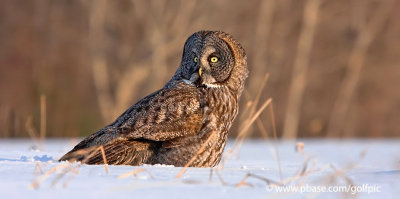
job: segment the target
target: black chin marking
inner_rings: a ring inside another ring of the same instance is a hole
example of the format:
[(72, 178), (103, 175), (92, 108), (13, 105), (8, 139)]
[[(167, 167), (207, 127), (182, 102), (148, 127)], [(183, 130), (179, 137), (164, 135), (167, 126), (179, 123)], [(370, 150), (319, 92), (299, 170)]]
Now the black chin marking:
[(199, 86), (195, 86), (198, 88), (207, 88), (206, 85), (197, 85)]
[(205, 85), (200, 82), (202, 82), (201, 79), (203, 78), (199, 77), (194, 83), (196, 86), (196, 87), (200, 88), (198, 87), (204, 87)]

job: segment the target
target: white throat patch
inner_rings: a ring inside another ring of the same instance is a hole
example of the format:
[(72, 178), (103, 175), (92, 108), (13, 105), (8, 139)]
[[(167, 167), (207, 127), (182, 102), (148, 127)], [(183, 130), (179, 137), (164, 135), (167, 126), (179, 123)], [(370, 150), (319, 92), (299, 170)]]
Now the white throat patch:
[(220, 88), (221, 86), (222, 85), (214, 84), (205, 84), (206, 87), (211, 88)]
[(193, 81), (185, 79), (183, 79), (184, 83), (188, 84), (189, 85), (193, 85)]

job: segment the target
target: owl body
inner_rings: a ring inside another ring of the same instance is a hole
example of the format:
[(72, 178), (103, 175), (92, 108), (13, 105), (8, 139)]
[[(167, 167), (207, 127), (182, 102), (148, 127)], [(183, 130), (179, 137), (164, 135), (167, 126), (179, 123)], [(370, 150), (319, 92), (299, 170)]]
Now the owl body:
[[(216, 165), (221, 159), (226, 142), (229, 128), (231, 127), (233, 120), (237, 114), (238, 106), (238, 102), (233, 95), (226, 95), (227, 88), (201, 88), (200, 91), (204, 97), (204, 103), (201, 108), (203, 113), (202, 126), (196, 135), (176, 139), (170, 142), (164, 143), (164, 147), (160, 148), (157, 158), (151, 162), (148, 163), (152, 164), (163, 164), (179, 166), (184, 166), (191, 158), (197, 154), (197, 156), (190, 166), (203, 167), (211, 167)], [(170, 144), (178, 146), (179, 147), (169, 147)], [(206, 144), (203, 150), (199, 150)]]
[(185, 44), (181, 65), (168, 83), (161, 89), (140, 100), (121, 115), (116, 121), (84, 139), (69, 152), (59, 160), (80, 161), (89, 164), (104, 164), (103, 156), (97, 149), (102, 145), (108, 164), (138, 165), (147, 164), (163, 164), (179, 166), (185, 166), (193, 158), (189, 166), (202, 167), (212, 167), (219, 163), (225, 146), (228, 133), (234, 119), (238, 113), (238, 103), (248, 74), (246, 56), (242, 47), (228, 34), (218, 31), (200, 31), (189, 37)]

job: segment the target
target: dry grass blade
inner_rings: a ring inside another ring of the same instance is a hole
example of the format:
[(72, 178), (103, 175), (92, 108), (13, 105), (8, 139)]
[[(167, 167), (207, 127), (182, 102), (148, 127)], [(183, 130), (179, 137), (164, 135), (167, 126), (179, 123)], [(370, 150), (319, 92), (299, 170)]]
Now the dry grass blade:
[(267, 99), (256, 113), (249, 118), (248, 122), (246, 122), (244, 126), (239, 133), (237, 139), (236, 139), (234, 144), (234, 148), (239, 149), (240, 149), (241, 146), (247, 132), (250, 127), (254, 122), (260, 115), (263, 111), (272, 101), (272, 99), (270, 98), (268, 99)]
[(247, 185), (248, 186), (253, 186), (250, 184), (245, 181), (249, 178), (254, 178), (260, 180), (261, 180), (267, 183), (267, 185), (272, 185), (281, 186), (283, 185), (278, 182), (276, 182), (267, 178), (257, 175), (249, 173), (247, 174), (246, 174), (244, 178), (235, 186), (238, 187), (239, 187)]
[(62, 164), (57, 166), (56, 166), (47, 171), (41, 176), (40, 175), (39, 179), (35, 180), (31, 183), (30, 187), (34, 189), (37, 189), (41, 183), (49, 177), (50, 177), (50, 175), (54, 173), (58, 170), (65, 168), (70, 165), (66, 164)]
[(261, 132), (262, 135), (264, 139), (268, 140), (269, 138), (268, 133), (262, 122), (260, 118), (257, 118), (256, 122), (257, 126)]
[(255, 99), (253, 103), (252, 104), (251, 108), (250, 113), (249, 115), (251, 116), (253, 115), (260, 100), (262, 92), (264, 89), (266, 85), (269, 78), (269, 73), (266, 73), (262, 81), (261, 86), (258, 91)]
[(239, 133), (238, 137), (243, 138), (246, 133), (246, 132), (253, 123), (259, 116), (266, 107), (272, 102), (272, 98), (268, 98), (270, 99), (267, 99), (256, 113), (250, 117), (249, 121), (248, 121)]
[(304, 176), (305, 172), (306, 173), (308, 166), (307, 162), (309, 161), (307, 161), (304, 165), (300, 172), (299, 176)]
[(44, 147), (44, 143), (46, 135), (46, 122), (47, 118), (46, 113), (46, 97), (45, 95), (41, 95), (40, 100), (40, 105), (41, 103), (40, 110), (40, 143), (40, 147), (42, 148)]
[(44, 174), (43, 173), (42, 166), (41, 168), (40, 162), (36, 162), (34, 172), (35, 177), (36, 176)]
[(222, 175), (220, 173), (218, 168), (216, 169), (216, 173), (218, 177), (218, 178), (220, 181), (222, 185), (227, 185), (227, 184), (222, 177)]
[(37, 143), (41, 142), (40, 141), (39, 135), (38, 134), (34, 127), (33, 123), (33, 119), (32, 116), (29, 116), (26, 121), (25, 123), (25, 127), (28, 133), (29, 137)]
[(306, 156), (304, 152), (304, 143), (302, 142), (298, 142), (295, 147), (295, 151), (298, 152), (298, 151), (302, 154), (303, 158), (306, 158)]
[[(331, 183), (332, 182), (336, 180), (341, 178), (342, 179), (347, 183), (350, 187), (351, 188), (355, 186), (355, 184), (351, 178), (346, 175), (346, 171), (352, 168), (347, 168), (337, 169), (334, 165), (330, 165), (330, 168), (334, 170), (334, 173), (330, 176), (327, 177), (330, 179)], [(351, 195), (353, 199), (354, 198), (357, 198), (357, 192), (354, 192), (355, 195)]]
[(109, 171), (107, 165), (108, 165), (105, 153), (104, 148), (103, 146), (100, 146), (100, 151), (101, 149), (102, 156), (104, 163), (104, 168), (107, 174), (109, 174)]
[[(272, 102), (272, 98), (268, 98), (270, 99), (267, 99), (256, 113), (251, 115), (250, 116), (244, 123), (243, 126), (238, 134), (237, 138), (236, 138), (234, 143), (232, 149), (229, 150), (221, 162), (221, 163), (218, 167), (218, 169), (220, 169), (224, 167), (226, 161), (235, 151), (236, 149), (236, 153), (238, 152), (240, 148), (249, 129), (254, 122), (260, 115), (267, 106)], [(256, 103), (251, 103), (251, 108), (257, 105), (258, 102), (257, 98), (255, 101)], [(266, 75), (265, 79), (267, 79), (269, 77)]]
[[(222, 185), (227, 185), (227, 184), (220, 173), (220, 170), (224, 167), (222, 166), (223, 167), (219, 166), (215, 168), (210, 168), (210, 175), (209, 179), (210, 183), (212, 181), (213, 171), (215, 169), (217, 176)], [(223, 162), (222, 165), (224, 162), (223, 160)]]
[[(273, 137), (274, 142), (275, 154), (277, 161), (279, 169), (280, 174), (280, 178), (282, 181), (282, 171), (281, 167), (279, 151), (278, 146), (278, 141), (276, 127), (275, 118), (274, 116), (273, 105), (271, 101), (270, 112), (270, 114), (273, 131)], [(259, 117), (256, 120), (257, 125), (262, 133), (263, 137), (267, 140), (269, 139), (267, 131), (264, 126)]]
[[(67, 187), (68, 183), (76, 176), (72, 175), (70, 176), (68, 177), (70, 178), (68, 178), (64, 181), (63, 186), (64, 188)], [(76, 173), (74, 173), (75, 175), (79, 174), (79, 170), (78, 169)]]
[(274, 114), (272, 102), (271, 101), (270, 111), (270, 115), (272, 124), (273, 132), (274, 144), (276, 155), (279, 171), (281, 181), (282, 179), (282, 171), (280, 158), (278, 146), (278, 141), (276, 127), (275, 119)]
[(252, 187), (252, 184), (247, 183), (246, 181), (249, 177), (249, 173), (247, 174), (246, 174), (244, 178), (235, 186), (237, 187), (248, 186)]
[(84, 163), (90, 159), (92, 157), (98, 152), (100, 151), (104, 162), (104, 168), (107, 174), (109, 174), (109, 171), (107, 165), (108, 165), (105, 153), (104, 148), (103, 146), (100, 146), (98, 147), (86, 157), (81, 161)]
[[(202, 153), (211, 140), (216, 136), (216, 135), (214, 130), (209, 136), (206, 141), (200, 148), (196, 153), (186, 164), (176, 176), (175, 178), (180, 178), (186, 171), (189, 166), (194, 162), (198, 155)], [(215, 143), (214, 141), (213, 146)], [(212, 145), (211, 149), (213, 147)]]
[(135, 170), (124, 173), (118, 176), (118, 179), (125, 178), (131, 176), (135, 176), (136, 178), (136, 174), (143, 172), (145, 172), (149, 175), (151, 179), (154, 179), (153, 175), (147, 170), (143, 168), (137, 168), (139, 169), (135, 169)]
[(76, 175), (79, 173), (79, 169), (81, 165), (82, 164), (77, 164), (76, 166), (70, 163), (65, 163), (67, 164), (62, 164), (54, 167), (49, 170), (42, 175), (36, 180), (33, 181), (30, 186), (31, 188), (36, 189), (40, 186), (39, 185), (53, 174), (57, 172), (57, 171), (61, 171), (60, 172), (53, 180), (51, 184), (52, 188), (53, 187), (65, 176), (69, 173), (71, 173), (75, 175), (71, 175), (63, 184), (63, 187), (66, 187), (68, 182)]
[(362, 151), (360, 155), (360, 160), (345, 167), (341, 169), (337, 169), (334, 165), (330, 164), (324, 165), (317, 168), (312, 168), (316, 166), (311, 164), (311, 168), (309, 165), (310, 161), (314, 158), (309, 158), (308, 159), (306, 154), (303, 156), (306, 158), (302, 166), (299, 169), (294, 176), (291, 177), (284, 180), (281, 180), (280, 184), (285, 184), (296, 181), (296, 180), (300, 180), (299, 184), (300, 183), (305, 180), (308, 176), (316, 172), (321, 172), (330, 169), (334, 171), (335, 172), (331, 175), (327, 176), (324, 177), (331, 180), (328, 181), (331, 183), (340, 177), (351, 186), (355, 185), (354, 184), (352, 180), (347, 176), (346, 175), (346, 171), (347, 171), (355, 167), (361, 159), (365, 157), (366, 152)]
[[(79, 173), (79, 169), (78, 168), (80, 167), (80, 163), (77, 167), (70, 166), (65, 168), (58, 176), (57, 174), (57, 177), (52, 181), (51, 186), (54, 187), (66, 174), (70, 173), (75, 174), (75, 175)], [(64, 183), (64, 186), (66, 186), (66, 183)]]
[[(227, 184), (222, 177), (222, 176), (219, 171), (220, 170), (219, 168), (215, 168), (216, 173), (218, 178), (222, 185), (227, 185)], [(213, 172), (214, 168), (211, 167), (210, 169), (209, 182), (212, 182)]]
[[(70, 163), (64, 164), (59, 165), (52, 168), (39, 177), (38, 179), (33, 181), (30, 186), (31, 188), (36, 189), (37, 189), (42, 182), (48, 178), (54, 173), (61, 170), (61, 173), (55, 177), (51, 184), (51, 186), (55, 186), (61, 179), (69, 173), (75, 174), (69, 177), (63, 184), (64, 187), (66, 187), (68, 183), (73, 177), (79, 173), (79, 169), (82, 164), (81, 163), (86, 161), (91, 158), (94, 154), (100, 151), (104, 162), (104, 167), (107, 174), (109, 174), (109, 171), (107, 166), (107, 162), (105, 154), (104, 149), (101, 145), (100, 147), (98, 147), (93, 151), (80, 163), (75, 166), (74, 165)], [(75, 154), (86, 154), (93, 148), (88, 148), (90, 149), (80, 150), (75, 152)], [(37, 164), (37, 168), (35, 168), (35, 172), (36, 172), (38, 167), (41, 170), (41, 169), (39, 164)]]
[(304, 181), (306, 177), (314, 173), (319, 172), (330, 169), (331, 167), (331, 165), (330, 164), (322, 166), (318, 168), (314, 169), (308, 169), (307, 171), (307, 164), (306, 162), (301, 166), (303, 167), (300, 167), (298, 172), (295, 173), (298, 173), (293, 176), (286, 179), (280, 181), (280, 184), (284, 185), (295, 181), (301, 179), (299, 180), (303, 179), (303, 181)]
[[(241, 130), (242, 129), (238, 134), (237, 139), (236, 137), (235, 144), (236, 144), (238, 140), (243, 139), (248, 132), (249, 129), (252, 123), (251, 121), (254, 115), (254, 113), (259, 102), (261, 97), (262, 92), (264, 89), (266, 85), (269, 78), (269, 73), (266, 73), (262, 81), (261, 86), (258, 90), (255, 98), (254, 101), (248, 100), (247, 107), (246, 105), (246, 109), (243, 114), (243, 115), (247, 115), (247, 111), (250, 111), (247, 118), (244, 121), (241, 126)], [(248, 97), (248, 95), (245, 91), (245, 96)], [(251, 124), (249, 125), (248, 124), (251, 122)], [(246, 129), (247, 124), (248, 126)]]
[(212, 182), (213, 170), (213, 169), (211, 166), (210, 169), (209, 181)]

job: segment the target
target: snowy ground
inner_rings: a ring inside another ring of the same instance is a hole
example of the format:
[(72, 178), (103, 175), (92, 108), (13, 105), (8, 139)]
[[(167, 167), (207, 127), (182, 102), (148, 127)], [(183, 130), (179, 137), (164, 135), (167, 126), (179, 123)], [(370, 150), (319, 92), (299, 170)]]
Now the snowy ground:
[[(153, 166), (147, 165), (142, 167), (122, 166), (108, 166), (109, 174), (106, 173), (104, 167), (100, 165), (96, 166), (61, 163), (56, 161), (59, 157), (70, 149), (78, 141), (64, 140), (47, 140), (40, 151), (37, 147), (38, 143), (28, 140), (0, 140), (0, 198), (133, 198), (275, 198), (400, 198), (400, 140), (319, 140), (301, 140), (304, 144), (304, 153), (294, 151), (297, 142), (291, 141), (279, 141), (278, 146), (282, 175), (281, 179), (273, 142), (259, 141), (246, 141), (240, 149), (238, 154), (227, 159), (224, 168), (219, 170), (220, 179), (214, 170), (210, 181), (210, 168), (189, 168), (185, 174), (179, 179), (174, 178), (183, 168), (159, 165)], [(261, 177), (249, 177), (242, 186), (237, 186), (248, 173)], [(139, 168), (144, 168), (146, 172), (140, 172), (135, 176), (126, 174)], [(233, 145), (230, 141), (225, 152)]]

